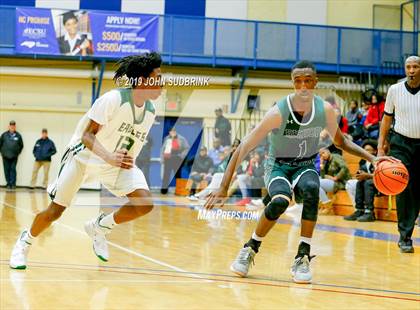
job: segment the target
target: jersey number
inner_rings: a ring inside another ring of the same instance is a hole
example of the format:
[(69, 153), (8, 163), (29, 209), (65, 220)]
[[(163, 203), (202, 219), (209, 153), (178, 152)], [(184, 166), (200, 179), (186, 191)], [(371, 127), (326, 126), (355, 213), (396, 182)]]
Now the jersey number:
[(307, 144), (305, 139), (304, 141), (302, 141), (299, 145), (299, 156), (298, 154), (297, 158), (304, 158), (305, 154), (306, 156), (307, 150)]
[(127, 136), (121, 136), (118, 141), (118, 142), (114, 151), (118, 150), (119, 149), (126, 149), (128, 152), (131, 149), (135, 141), (131, 138)]

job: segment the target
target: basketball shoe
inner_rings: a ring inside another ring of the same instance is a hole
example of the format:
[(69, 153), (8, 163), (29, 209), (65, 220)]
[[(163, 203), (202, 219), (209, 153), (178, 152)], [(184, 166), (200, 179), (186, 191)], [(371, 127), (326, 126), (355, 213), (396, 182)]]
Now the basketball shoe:
[(27, 265), (27, 257), (31, 243), (30, 243), (26, 240), (26, 236), (27, 232), (26, 230), (21, 233), (21, 234), (16, 242), (12, 251), (10, 259), (9, 264), (12, 269), (26, 269)]
[(102, 218), (106, 216), (103, 212), (95, 219), (93, 219), (85, 223), (84, 228), (89, 237), (91, 237), (93, 241), (93, 249), (97, 257), (103, 261), (108, 261), (109, 257), (108, 244), (105, 235), (110, 233), (111, 229), (100, 225), (99, 223)]
[(239, 252), (238, 255), (234, 261), (231, 265), (230, 270), (236, 274), (242, 277), (246, 277), (250, 268), (251, 264), (254, 264), (254, 258), (256, 254), (256, 252), (249, 246), (245, 246), (247, 247), (243, 247)]

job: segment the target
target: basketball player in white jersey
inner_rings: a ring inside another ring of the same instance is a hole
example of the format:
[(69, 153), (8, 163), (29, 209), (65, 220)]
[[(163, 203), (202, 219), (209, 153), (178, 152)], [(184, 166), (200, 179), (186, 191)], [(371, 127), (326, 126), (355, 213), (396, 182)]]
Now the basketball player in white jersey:
[(62, 215), (63, 211), (70, 206), (72, 200), (84, 181), (98, 180), (111, 192), (117, 196), (126, 196), (130, 201), (109, 215), (101, 214), (85, 224), (86, 233), (92, 238), (94, 252), (102, 261), (107, 261), (109, 257), (106, 234), (110, 233), (115, 225), (130, 221), (149, 213), (153, 207), (153, 203), (149, 189), (142, 171), (134, 165), (134, 160), (140, 152), (155, 118), (155, 109), (151, 100), (157, 99), (161, 93), (160, 77), (161, 73), (161, 56), (155, 52), (146, 54), (126, 57), (120, 60), (113, 79), (119, 82), (123, 79), (129, 87), (111, 90), (96, 100), (94, 104), (78, 123), (76, 130), (62, 159), (61, 166), (56, 182), (49, 187), (48, 191), (52, 200), (48, 208), (36, 215), (31, 227), (21, 233), (12, 251), (10, 261), (10, 267), (14, 269), (26, 269), (28, 252), (32, 244), (40, 234)]

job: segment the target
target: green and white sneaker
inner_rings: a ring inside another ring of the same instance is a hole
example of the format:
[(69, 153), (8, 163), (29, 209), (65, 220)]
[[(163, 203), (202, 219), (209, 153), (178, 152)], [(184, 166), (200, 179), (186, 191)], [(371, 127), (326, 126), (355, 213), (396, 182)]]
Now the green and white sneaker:
[(251, 247), (247, 246), (248, 247), (244, 247), (239, 251), (238, 255), (230, 267), (230, 270), (236, 274), (242, 277), (246, 277), (248, 273), (251, 263), (254, 264), (254, 258), (256, 254), (256, 253)]
[(105, 227), (99, 225), (100, 220), (106, 215), (103, 212), (98, 218), (90, 220), (91, 221), (86, 222), (84, 226), (85, 230), (89, 237), (91, 237), (93, 241), (93, 249), (97, 257), (103, 261), (107, 262), (109, 258), (109, 254), (107, 240), (105, 235), (108, 234), (112, 229)]
[(291, 268), (291, 273), (293, 277), (293, 281), (296, 283), (303, 284), (307, 284), (311, 283), (312, 279), (312, 274), (310, 268), (310, 261), (309, 256), (305, 255), (295, 259), (294, 263)]
[(22, 269), (20, 270), (26, 269), (27, 265), (27, 257), (29, 250), (31, 244), (26, 241), (24, 237), (27, 233), (26, 229), (20, 235), (13, 248), (10, 259), (9, 264), (12, 269)]

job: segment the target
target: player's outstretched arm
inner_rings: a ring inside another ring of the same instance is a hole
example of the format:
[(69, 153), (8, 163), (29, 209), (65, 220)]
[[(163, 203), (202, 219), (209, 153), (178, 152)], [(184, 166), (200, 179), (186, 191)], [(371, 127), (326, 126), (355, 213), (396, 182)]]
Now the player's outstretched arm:
[(245, 136), (241, 143), (233, 154), (231, 159), (226, 169), (220, 188), (208, 196), (207, 201), (204, 207), (210, 209), (217, 205), (223, 206), (224, 202), (227, 197), (227, 192), (233, 176), (240, 164), (248, 154), (252, 150), (259, 145), (260, 142), (274, 129), (279, 127), (281, 123), (281, 116), (278, 110), (277, 106), (273, 106), (267, 113), (258, 125), (249, 133)]
[(400, 161), (392, 157), (383, 156), (379, 157), (375, 157), (349, 139), (345, 138), (338, 126), (335, 112), (328, 102), (324, 104), (326, 119), (327, 131), (332, 138), (335, 146), (351, 154), (362, 158), (373, 163), (375, 166), (378, 162), (386, 160), (396, 162)]
[(133, 167), (133, 163), (134, 161), (132, 157), (127, 155), (127, 150), (119, 150), (113, 153), (111, 153), (104, 148), (101, 143), (100, 144), (96, 138), (97, 133), (100, 129), (100, 124), (99, 124), (92, 120), (90, 120), (88, 125), (85, 130), (82, 136), (82, 143), (90, 150), (95, 154), (101, 158), (106, 162), (113, 166), (120, 167), (125, 169), (129, 169)]

